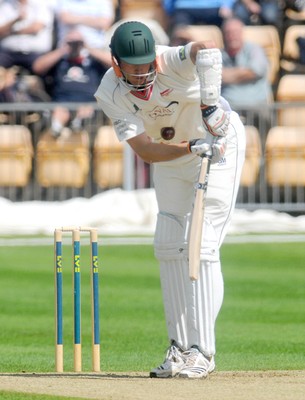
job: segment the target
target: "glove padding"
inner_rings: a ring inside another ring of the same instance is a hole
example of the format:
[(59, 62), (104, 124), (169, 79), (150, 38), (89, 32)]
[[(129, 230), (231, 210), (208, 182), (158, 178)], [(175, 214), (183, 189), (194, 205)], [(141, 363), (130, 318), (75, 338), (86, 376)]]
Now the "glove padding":
[(226, 151), (227, 145), (227, 139), (224, 137), (220, 137), (219, 135), (214, 141), (214, 142), (212, 145), (212, 154), (211, 163), (214, 164), (219, 162), (224, 156)]
[(227, 147), (227, 141), (225, 137), (219, 137), (214, 138), (212, 146), (209, 145), (206, 140), (202, 139), (196, 139), (189, 141), (188, 147), (190, 152), (199, 156), (210, 155), (212, 164), (219, 162), (224, 155)]
[(189, 140), (188, 146), (189, 152), (200, 156), (206, 154), (210, 151), (211, 148), (209, 144), (203, 139), (194, 139), (190, 141)]
[[(229, 113), (220, 108), (217, 107), (215, 111), (209, 115), (207, 116), (203, 116), (202, 120), (207, 130), (214, 136), (225, 136), (227, 133), (228, 128), (230, 120), (230, 116)], [(203, 108), (202, 114), (204, 114), (204, 110)]]

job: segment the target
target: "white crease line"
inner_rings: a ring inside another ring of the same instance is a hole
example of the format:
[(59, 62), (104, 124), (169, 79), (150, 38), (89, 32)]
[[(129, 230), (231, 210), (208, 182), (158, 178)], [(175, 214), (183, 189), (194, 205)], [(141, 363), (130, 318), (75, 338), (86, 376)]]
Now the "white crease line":
[[(268, 235), (267, 234), (261, 235), (250, 235), (228, 235), (225, 240), (225, 243), (229, 244), (248, 243), (272, 243), (295, 242), (305, 242), (305, 234), (282, 234), (276, 235), (272, 234)], [(0, 238), (0, 247), (27, 246), (38, 246), (47, 245), (53, 246), (54, 241), (53, 237), (33, 238)], [(99, 245), (139, 245), (143, 244), (148, 245), (153, 245), (153, 237), (114, 237), (108, 238), (99, 237)], [(71, 243), (72, 238), (64, 238), (62, 243)], [(84, 244), (87, 239), (89, 244), (89, 238), (84, 238)]]

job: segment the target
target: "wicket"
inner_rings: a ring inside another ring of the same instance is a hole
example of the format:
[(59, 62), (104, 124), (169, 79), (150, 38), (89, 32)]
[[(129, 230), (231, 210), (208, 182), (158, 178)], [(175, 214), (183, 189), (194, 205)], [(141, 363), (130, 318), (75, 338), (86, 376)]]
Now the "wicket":
[(55, 345), (55, 366), (56, 372), (63, 372), (64, 368), (63, 345), (63, 304), (62, 249), (63, 246), (62, 241), (64, 232), (68, 232), (72, 233), (73, 254), (73, 286), (74, 316), (74, 372), (82, 372), (81, 326), (81, 292), (80, 235), (81, 232), (89, 232), (90, 236), (91, 258), (91, 291), (92, 347), (92, 370), (95, 372), (100, 372), (100, 340), (99, 317), (99, 294), (98, 271), (98, 238), (97, 229), (89, 227), (63, 227), (55, 229), (54, 234), (55, 277), (55, 334), (56, 338)]

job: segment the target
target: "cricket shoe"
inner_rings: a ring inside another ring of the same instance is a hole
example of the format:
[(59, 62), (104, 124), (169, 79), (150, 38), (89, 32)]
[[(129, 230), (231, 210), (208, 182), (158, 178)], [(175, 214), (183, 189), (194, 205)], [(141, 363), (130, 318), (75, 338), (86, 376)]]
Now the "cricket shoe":
[(183, 358), (184, 356), (185, 363), (183, 367), (179, 373), (179, 377), (184, 378), (207, 378), (208, 374), (214, 371), (215, 367), (214, 357), (209, 358), (199, 351), (199, 349), (195, 346), (194, 346), (183, 353)]
[(169, 348), (168, 348), (164, 362), (159, 366), (154, 369), (150, 372), (150, 378), (171, 378), (178, 375), (180, 371), (181, 371), (185, 364), (183, 354), (183, 352), (174, 341)]

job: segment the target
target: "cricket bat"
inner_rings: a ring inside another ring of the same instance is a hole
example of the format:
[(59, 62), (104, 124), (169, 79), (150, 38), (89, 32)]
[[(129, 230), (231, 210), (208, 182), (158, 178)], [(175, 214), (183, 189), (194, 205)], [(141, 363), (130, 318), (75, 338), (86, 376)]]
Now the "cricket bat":
[(205, 154), (202, 158), (202, 162), (197, 185), (196, 185), (192, 216), (191, 218), (191, 222), (189, 240), (189, 276), (191, 280), (197, 280), (198, 278), (200, 266), (200, 256), (202, 236), (204, 216), (206, 194), (211, 160), (211, 156)]

